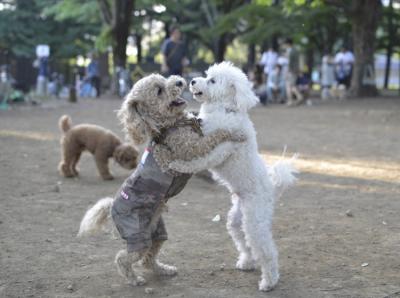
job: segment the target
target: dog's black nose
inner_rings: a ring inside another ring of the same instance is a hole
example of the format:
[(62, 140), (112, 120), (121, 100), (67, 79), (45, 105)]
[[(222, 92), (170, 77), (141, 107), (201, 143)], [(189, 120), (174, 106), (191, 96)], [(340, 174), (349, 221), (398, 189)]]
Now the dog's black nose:
[(177, 81), (176, 84), (177, 87), (182, 87), (183, 86), (183, 82), (181, 81)]
[(191, 85), (195, 85), (196, 83), (197, 82), (193, 79), (192, 81), (191, 79)]

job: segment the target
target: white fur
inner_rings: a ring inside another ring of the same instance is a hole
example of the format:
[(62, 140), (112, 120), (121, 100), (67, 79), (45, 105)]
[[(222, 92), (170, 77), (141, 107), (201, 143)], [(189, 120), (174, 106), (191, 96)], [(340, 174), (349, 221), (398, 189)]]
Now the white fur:
[(247, 111), (256, 104), (258, 100), (251, 89), (251, 85), (244, 73), (230, 63), (224, 62), (214, 65), (208, 69), (206, 78), (194, 78), (195, 83), (190, 86), (195, 98), (203, 103), (201, 107), (199, 116), (202, 120), (203, 133), (208, 134), (217, 129), (224, 129), (232, 131), (241, 131), (246, 137), (246, 141), (242, 143), (225, 143), (220, 145), (206, 157), (197, 159), (189, 162), (177, 161), (171, 163), (171, 168), (178, 171), (189, 172), (195, 172), (210, 168), (214, 176), (229, 189), (232, 195), (232, 207), (228, 214), (227, 228), (237, 248), (239, 255), (236, 267), (242, 270), (253, 270), (256, 263), (261, 266), (262, 273), (259, 287), (260, 291), (267, 291), (273, 288), (279, 280), (278, 253), (272, 235), (271, 229), (275, 199), (279, 193), (295, 182), (293, 167), (286, 161), (280, 161), (272, 167), (267, 167), (258, 152), (256, 133)]
[(85, 213), (84, 217), (81, 222), (79, 231), (77, 236), (79, 237), (92, 234), (96, 232), (104, 230), (105, 224), (109, 221), (110, 217), (110, 212), (114, 199), (109, 197), (101, 199), (92, 207)]

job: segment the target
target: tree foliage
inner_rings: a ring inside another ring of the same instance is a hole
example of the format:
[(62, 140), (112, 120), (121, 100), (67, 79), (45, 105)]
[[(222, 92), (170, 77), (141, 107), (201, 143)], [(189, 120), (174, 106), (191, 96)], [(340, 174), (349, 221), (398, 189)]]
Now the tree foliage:
[(39, 44), (46, 44), (50, 45), (52, 57), (69, 58), (87, 52), (89, 48), (93, 46), (93, 37), (98, 34), (98, 27), (96, 24), (74, 18), (64, 19), (57, 19), (56, 16), (46, 13), (48, 7), (56, 3), (56, 0), (33, 0), (31, 1), (17, 0), (15, 1), (7, 1), (13, 5), (6, 9), (0, 10), (0, 48), (8, 51), (16, 56), (31, 57), (35, 57), (35, 47)]
[[(88, 52), (96, 47), (100, 52), (112, 47), (114, 56), (114, 64), (123, 66), (126, 60), (125, 49), (128, 35), (135, 38), (140, 62), (142, 54), (142, 40), (148, 41), (153, 19), (163, 23), (166, 34), (170, 26), (178, 24), (185, 35), (190, 53), (195, 54), (207, 50), (213, 54), (214, 61), (222, 61), (229, 45), (236, 44), (249, 45), (249, 52), (254, 59), (255, 48), (263, 48), (266, 44), (275, 45), (281, 38), (292, 37), (308, 58), (319, 57), (326, 52), (335, 52), (341, 45), (354, 46), (360, 63), (371, 63), (375, 49), (385, 49), (389, 54), (399, 50), (400, 10), (384, 7), (381, 22), (379, 12), (382, 7), (380, 0), (356, 0), (352, 1), (330, 0), (100, 0), (0, 0), (6, 9), (0, 10), (0, 49), (8, 51), (17, 56), (33, 57), (36, 44), (43, 43), (51, 45), (53, 57), (71, 57)], [(368, 26), (372, 23), (378, 24), (376, 48), (374, 45), (376, 26)], [(155, 48), (147, 50), (154, 54), (159, 48), (159, 43), (151, 45)], [(367, 30), (371, 42), (361, 41)], [(358, 80), (363, 76), (357, 65)], [(368, 18), (368, 23), (362, 21)], [(376, 9), (370, 10), (373, 5)]]

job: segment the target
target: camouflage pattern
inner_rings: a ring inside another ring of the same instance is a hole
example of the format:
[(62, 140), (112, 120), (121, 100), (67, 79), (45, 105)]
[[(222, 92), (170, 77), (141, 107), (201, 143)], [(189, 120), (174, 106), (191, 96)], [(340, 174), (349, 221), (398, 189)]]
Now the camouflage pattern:
[(153, 150), (154, 144), (145, 150), (140, 163), (135, 172), (128, 178), (125, 181), (117, 193), (112, 207), (111, 214), (114, 222), (122, 238), (127, 241), (128, 252), (141, 251), (151, 247), (152, 241), (157, 240), (167, 240), (168, 237), (163, 220), (161, 216), (157, 224), (153, 225), (150, 224), (157, 209), (161, 204), (182, 191), (191, 176), (190, 174), (181, 174), (177, 176), (167, 172), (162, 172), (155, 160), (153, 154)]

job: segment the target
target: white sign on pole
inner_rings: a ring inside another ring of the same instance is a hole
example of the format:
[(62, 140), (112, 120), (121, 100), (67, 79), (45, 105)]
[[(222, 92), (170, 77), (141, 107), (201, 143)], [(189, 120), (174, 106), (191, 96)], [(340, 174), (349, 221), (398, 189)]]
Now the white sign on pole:
[(50, 49), (49, 45), (37, 45), (36, 50), (36, 54), (38, 58), (44, 57), (48, 57), (50, 54)]

